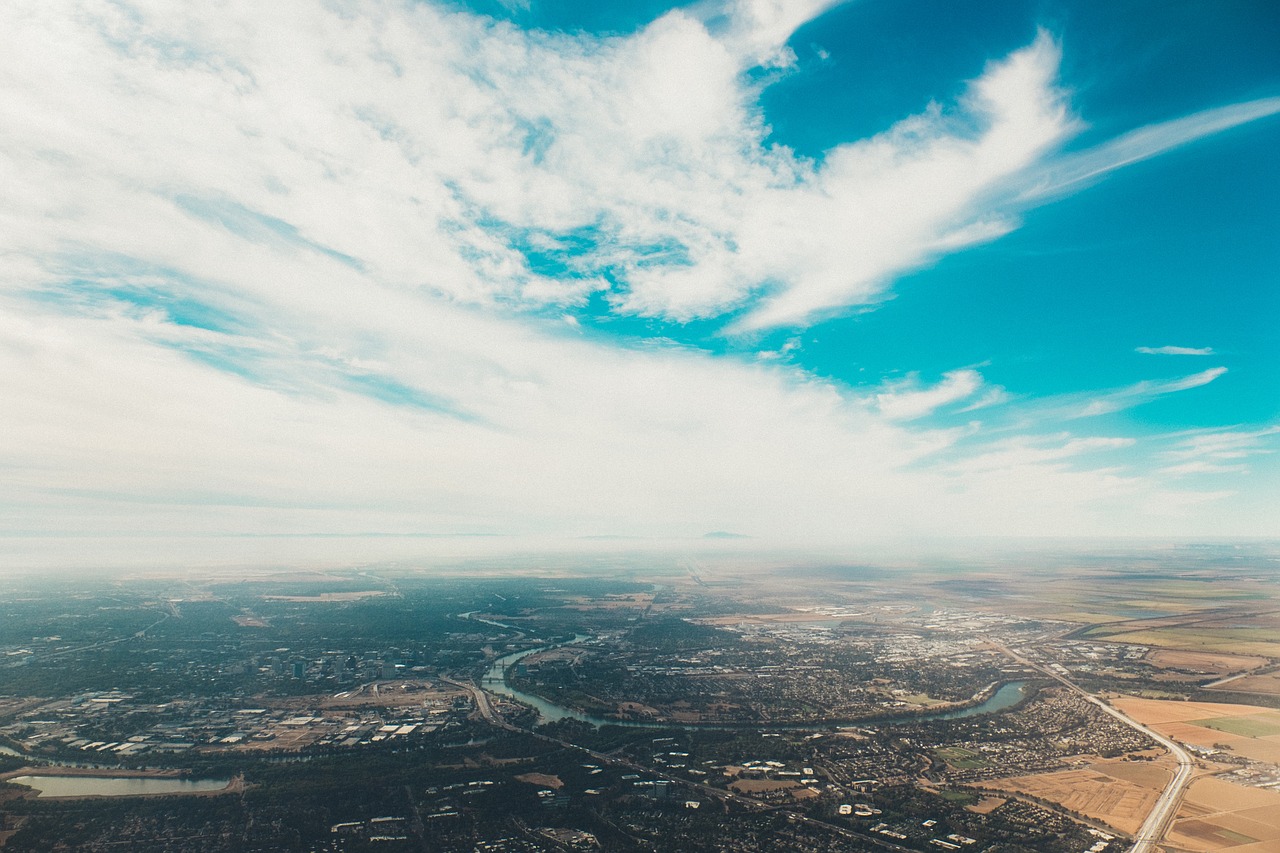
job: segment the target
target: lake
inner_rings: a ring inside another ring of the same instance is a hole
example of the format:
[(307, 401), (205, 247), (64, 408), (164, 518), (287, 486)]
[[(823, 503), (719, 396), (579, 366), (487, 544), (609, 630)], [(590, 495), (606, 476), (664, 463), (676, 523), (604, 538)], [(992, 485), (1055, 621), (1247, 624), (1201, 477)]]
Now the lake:
[(230, 783), (227, 779), (186, 779), (155, 777), (114, 777), (31, 775), (15, 777), (7, 781), (33, 788), (38, 791), (38, 797), (74, 797), (97, 796), (112, 797), (169, 794), (187, 794), (222, 790)]

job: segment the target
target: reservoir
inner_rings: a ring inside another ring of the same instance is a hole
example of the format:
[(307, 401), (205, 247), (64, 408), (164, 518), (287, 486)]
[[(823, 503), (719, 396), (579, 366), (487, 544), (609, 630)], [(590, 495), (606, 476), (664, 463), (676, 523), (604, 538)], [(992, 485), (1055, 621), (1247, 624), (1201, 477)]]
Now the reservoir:
[[(537, 652), (546, 651), (548, 647), (541, 647), (504, 656), (494, 661), (481, 680), (480, 687), (490, 692), (507, 696), (532, 707), (538, 712), (540, 724), (572, 718), (595, 726), (610, 725), (638, 728), (761, 728), (807, 730), (825, 728), (838, 725), (845, 721), (833, 721), (821, 723), (772, 725), (762, 724), (701, 724), (624, 721), (590, 715), (574, 709), (557, 705), (542, 698), (516, 689), (508, 685), (506, 679), (507, 669), (523, 658)], [(884, 725), (946, 719), (960, 719), (1005, 710), (1020, 703), (1027, 696), (1027, 683), (1022, 681), (1004, 683), (990, 696), (979, 704), (964, 708), (931, 713), (869, 718), (846, 722), (856, 725)]]
[(173, 794), (184, 794), (219, 791), (227, 787), (229, 780), (204, 779), (200, 780), (147, 777), (114, 777), (31, 775), (11, 778), (7, 781), (36, 789), (38, 798), (51, 797), (78, 797), (97, 796), (110, 797)]

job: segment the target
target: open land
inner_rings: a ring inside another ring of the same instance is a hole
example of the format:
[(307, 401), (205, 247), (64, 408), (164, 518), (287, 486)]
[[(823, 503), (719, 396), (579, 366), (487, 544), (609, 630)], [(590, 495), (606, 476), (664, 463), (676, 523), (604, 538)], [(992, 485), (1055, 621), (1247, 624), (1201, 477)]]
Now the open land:
[(1280, 791), (1246, 787), (1213, 778), (1204, 778), (1192, 783), (1170, 833), (1170, 841), (1184, 849), (1194, 851), (1232, 850), (1236, 853), (1266, 853), (1280, 849)]
[(1139, 721), (1183, 743), (1209, 750), (1221, 749), (1249, 759), (1280, 764), (1280, 711), (1267, 710), (1248, 705), (1196, 702), (1177, 702), (1125, 697), (1114, 700), (1114, 705)]
[(158, 772), (194, 778), (244, 778), (236, 797), (47, 801), (0, 784), (0, 838), (7, 853), (53, 849), (191, 851), (325, 850), (558, 851), (569, 849), (728, 851), (1000, 850), (1012, 853), (1120, 853), (1172, 777), (1173, 760), (1147, 733), (1087, 701), (1097, 696), (1194, 751), (1199, 767), (1171, 832), (1171, 843), (1191, 851), (1276, 849), (1280, 759), (1280, 694), (1263, 691), (1280, 662), (1275, 632), (1280, 605), (1272, 552), (1204, 549), (1167, 554), (1040, 554), (1033, 569), (1009, 556), (968, 566), (744, 565), (730, 557), (659, 567), (620, 558), (603, 570), (461, 568), (428, 574), (402, 567), (297, 574), (225, 572), (199, 579), (150, 575), (94, 583), (0, 580), (0, 773), (88, 765), (103, 776)]
[(1280, 672), (1267, 672), (1263, 673), (1245, 675), (1225, 683), (1208, 685), (1206, 689), (1211, 690), (1229, 691), (1239, 693), (1253, 693), (1271, 696), (1280, 696)]
[(1166, 760), (1155, 762), (1133, 762), (1113, 760), (1093, 762), (1079, 769), (993, 780), (983, 786), (1011, 793), (1029, 795), (1051, 801), (1129, 834), (1136, 832), (1173, 774), (1172, 763)]

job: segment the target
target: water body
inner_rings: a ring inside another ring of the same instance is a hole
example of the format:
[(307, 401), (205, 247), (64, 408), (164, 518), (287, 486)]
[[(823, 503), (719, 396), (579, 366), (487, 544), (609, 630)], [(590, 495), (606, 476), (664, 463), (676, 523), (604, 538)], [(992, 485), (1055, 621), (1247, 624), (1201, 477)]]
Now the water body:
[(187, 794), (222, 790), (229, 784), (229, 780), (203, 779), (186, 779), (143, 777), (47, 776), (43, 775), (17, 776), (8, 781), (38, 790), (37, 797), (76, 797), (97, 796), (112, 797), (169, 794)]
[(1027, 695), (1026, 682), (1016, 681), (1003, 684), (985, 701), (977, 705), (957, 710), (947, 711), (911, 718), (917, 720), (962, 719), (983, 714), (995, 713), (1013, 707), (1022, 701)]
[(516, 631), (521, 631), (521, 629), (511, 625), (481, 616), (474, 615), (479, 611), (470, 611), (458, 614), (459, 619), (476, 621), (493, 626)]
[[(532, 707), (538, 712), (541, 724), (568, 719), (578, 720), (595, 726), (614, 725), (636, 728), (762, 728), (796, 730), (807, 730), (827, 728), (836, 723), (770, 725), (757, 723), (749, 724), (694, 724), (624, 721), (600, 717), (584, 713), (575, 709), (555, 704), (543, 698), (513, 688), (507, 683), (506, 674), (509, 668), (525, 657), (546, 650), (551, 647), (540, 647), (500, 657), (494, 661), (481, 680), (481, 689), (507, 696)], [(1003, 684), (983, 702), (966, 708), (917, 715), (869, 718), (850, 722), (857, 725), (890, 725), (942, 719), (961, 719), (1005, 710), (1020, 703), (1027, 695), (1027, 682), (1014, 681)]]
[[(504, 695), (531, 706), (537, 711), (542, 723), (558, 721), (564, 719), (573, 719), (591, 723), (596, 726), (609, 724), (617, 722), (588, 715), (573, 709), (556, 705), (540, 697), (517, 690), (506, 683), (506, 670), (524, 657), (553, 648), (544, 646), (504, 656), (495, 660), (481, 680), (481, 688), (493, 693)], [(648, 724), (634, 723), (635, 727)]]

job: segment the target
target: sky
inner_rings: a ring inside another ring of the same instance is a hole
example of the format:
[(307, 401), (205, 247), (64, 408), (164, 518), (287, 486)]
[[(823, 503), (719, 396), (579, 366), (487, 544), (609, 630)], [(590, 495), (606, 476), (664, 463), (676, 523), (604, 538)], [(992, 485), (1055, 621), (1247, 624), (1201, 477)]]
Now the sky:
[(1280, 534), (1280, 69), (1280, 9), (1271, 0), (971, 0), (746, 0), (604, 3), (573, 0), (291, 0), (177, 4), (160, 0), (10, 0), (0, 17), (0, 568), (389, 558), (484, 542), (514, 549), (590, 547), (582, 543), (747, 543), (750, 548), (850, 549), (875, 542), (974, 537), (1274, 537)]

